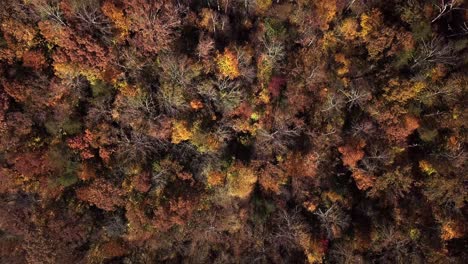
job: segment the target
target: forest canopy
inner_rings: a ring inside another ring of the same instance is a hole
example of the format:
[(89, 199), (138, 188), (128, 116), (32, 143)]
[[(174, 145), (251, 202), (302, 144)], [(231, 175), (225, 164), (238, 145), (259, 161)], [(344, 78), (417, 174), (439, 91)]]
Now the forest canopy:
[(460, 0), (21, 0), (0, 0), (0, 263), (8, 263), (318, 263), (465, 263), (468, 256), (468, 172), (467, 168), (468, 6)]

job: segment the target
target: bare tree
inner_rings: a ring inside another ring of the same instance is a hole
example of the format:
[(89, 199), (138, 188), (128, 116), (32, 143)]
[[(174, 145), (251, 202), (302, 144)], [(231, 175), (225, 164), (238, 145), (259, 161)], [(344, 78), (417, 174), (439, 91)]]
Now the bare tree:
[(354, 251), (352, 244), (343, 242), (341, 242), (341, 241), (336, 244), (333, 245), (330, 251), (330, 260), (332, 260), (332, 263), (353, 264), (358, 263), (363, 263), (363, 261), (361, 256), (355, 254)]
[(157, 153), (161, 150), (167, 147), (165, 142), (150, 137), (133, 131), (128, 134), (121, 130), (121, 137), (118, 143), (119, 146), (118, 155), (124, 163), (138, 162), (142, 162), (146, 161), (153, 155)]
[(413, 68), (430, 65), (432, 64), (439, 63), (451, 65), (455, 65), (456, 60), (456, 56), (453, 55), (453, 51), (452, 47), (447, 44), (443, 43), (442, 38), (438, 37), (434, 37), (430, 42), (422, 41), (422, 45), (420, 45), (419, 50), (419, 55), (414, 58), (414, 62), (411, 68)]
[(333, 204), (330, 208), (325, 211), (325, 212), (320, 209), (317, 210), (314, 214), (318, 216), (322, 226), (326, 230), (328, 238), (332, 239), (340, 236), (342, 231), (346, 230), (349, 226), (350, 218), (337, 204)]
[(348, 104), (348, 109), (350, 109), (356, 106), (362, 107), (364, 103), (368, 101), (371, 97), (371, 94), (367, 91), (362, 89), (358, 89), (353, 87), (349, 91), (341, 90), (339, 91), (344, 94), (346, 98), (346, 104)]
[(36, 0), (35, 0), (32, 0), (31, 3), (33, 7), (39, 15), (40, 16), (46, 19), (50, 19), (64, 26), (66, 26), (66, 22), (63, 18), (63, 14), (59, 6), (59, 1)]
[(218, 80), (215, 84), (215, 85), (218, 89), (218, 93), (220, 102), (222, 103), (222, 107), (226, 110), (230, 110), (238, 106), (242, 99), (242, 94), (239, 88), (239, 84), (237, 81), (233, 81), (228, 78)]
[(339, 96), (333, 93), (334, 94), (328, 94), (326, 101), (323, 108), (322, 108), (321, 112), (330, 112), (334, 110), (339, 110), (344, 102), (343, 101), (342, 97)]
[(283, 59), (285, 55), (285, 51), (284, 44), (278, 41), (274, 40), (267, 40), (263, 39), (262, 42), (265, 48), (266, 54), (269, 60), (270, 61), (274, 64), (278, 63), (279, 61)]
[(209, 37), (203, 37), (203, 35), (202, 35), (197, 46), (197, 54), (200, 59), (206, 59), (214, 49), (215, 47), (215, 43), (213, 39)]
[(272, 234), (270, 239), (276, 243), (280, 243), (288, 248), (294, 248), (299, 247), (298, 242), (300, 234), (308, 231), (308, 227), (304, 224), (304, 220), (300, 213), (300, 209), (297, 207), (290, 212), (283, 210), (285, 209), (280, 210), (277, 216), (275, 230)]
[(279, 128), (275, 128), (272, 132), (264, 129), (258, 129), (256, 136), (256, 145), (257, 149), (261, 152), (268, 152), (273, 151), (281, 153), (287, 151), (288, 146), (294, 138), (299, 136), (302, 129), (299, 127), (290, 128), (284, 127)]
[(71, 6), (74, 12), (74, 16), (84, 25), (87, 30), (91, 30), (93, 32), (99, 32), (103, 36), (107, 36), (111, 34), (112, 28), (110, 23), (106, 17), (102, 13), (100, 7), (99, 1), (89, 0), (73, 0), (69, 2), (71, 2)]
[(448, 14), (454, 10), (467, 10), (464, 8), (459, 7), (462, 3), (458, 0), (441, 0), (440, 3), (440, 5), (435, 5), (439, 10), (439, 12), (437, 16), (430, 22), (433, 23), (438, 20), (442, 17)]
[(456, 96), (454, 94), (454, 89), (451, 88), (453, 87), (447, 86), (440, 86), (434, 85), (429, 87), (423, 92), (418, 96), (418, 100), (423, 102), (427, 100), (435, 99), (435, 98), (439, 97), (443, 98), (447, 100), (457, 100)]

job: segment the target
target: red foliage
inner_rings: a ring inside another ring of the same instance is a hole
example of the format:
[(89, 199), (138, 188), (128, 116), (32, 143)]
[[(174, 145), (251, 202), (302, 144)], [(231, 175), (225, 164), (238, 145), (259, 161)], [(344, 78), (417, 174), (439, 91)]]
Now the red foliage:
[(282, 85), (283, 87), (286, 83), (286, 81), (284, 78), (276, 76), (273, 76), (269, 84), (268, 89), (271, 94), (274, 98), (279, 97), (281, 91)]
[(110, 56), (108, 50), (97, 43), (90, 37), (86, 35), (81, 35), (75, 34), (71, 28), (55, 24), (49, 21), (43, 21), (38, 24), (42, 35), (43, 35), (48, 42), (55, 44), (59, 47), (53, 54), (54, 64), (55, 68), (62, 74), (69, 69), (60, 69), (61, 65), (60, 64), (66, 63), (77, 64), (81, 66), (82, 70), (95, 69), (103, 71), (107, 68), (112, 57)]
[(106, 211), (114, 211), (119, 207), (124, 205), (124, 201), (122, 197), (124, 194), (124, 192), (110, 183), (102, 179), (96, 179), (91, 185), (77, 189), (76, 192), (77, 198), (81, 200), (97, 206), (97, 207)]
[(3, 194), (11, 193), (15, 193), (18, 191), (18, 187), (20, 186), (15, 177), (15, 175), (11, 170), (4, 168), (0, 168), (0, 193)]
[(148, 192), (151, 187), (151, 177), (150, 173), (146, 172), (144, 172), (137, 175), (132, 178), (132, 185), (137, 191), (145, 193), (146, 192)]
[(158, 139), (164, 140), (168, 140), (171, 138), (172, 132), (172, 121), (169, 117), (162, 116), (155, 121), (157, 122), (152, 122), (149, 124), (148, 135)]
[(45, 156), (43, 152), (28, 152), (24, 153), (18, 154), (12, 159), (13, 165), (13, 169), (19, 174), (26, 178), (35, 178), (39, 176), (44, 175), (51, 171), (50, 164), (46, 154)]
[(112, 150), (106, 149), (108, 148), (100, 147), (99, 150), (99, 157), (103, 160), (105, 164), (109, 164), (111, 155), (112, 154)]
[(100, 253), (104, 258), (112, 258), (119, 257), (124, 255), (128, 252), (123, 244), (117, 241), (110, 241), (104, 243), (99, 247)]
[(250, 118), (253, 112), (253, 110), (250, 104), (246, 102), (242, 102), (239, 106), (230, 113), (229, 114), (230, 117), (241, 117), (242, 119), (246, 119)]
[(190, 219), (195, 208), (195, 201), (185, 199), (180, 197), (177, 199), (169, 201), (169, 206), (167, 207), (159, 208), (155, 213), (155, 218), (152, 222), (154, 226), (160, 230), (166, 231), (175, 225), (184, 225)]
[(14, 135), (19, 137), (22, 136), (28, 135), (31, 131), (32, 126), (33, 124), (31, 119), (26, 115), (20, 112), (13, 112), (7, 114), (7, 125), (14, 130)]
[(4, 131), (5, 131), (7, 126), (5, 122), (6, 116), (5, 118), (5, 114), (9, 107), (9, 100), (7, 95), (1, 90), (0, 91), (0, 134)]
[(84, 134), (67, 140), (68, 145), (71, 149), (75, 150), (79, 150), (81, 158), (86, 160), (94, 157), (94, 153), (93, 155), (92, 150), (91, 144), (93, 140), (93, 136), (91, 132), (87, 129)]

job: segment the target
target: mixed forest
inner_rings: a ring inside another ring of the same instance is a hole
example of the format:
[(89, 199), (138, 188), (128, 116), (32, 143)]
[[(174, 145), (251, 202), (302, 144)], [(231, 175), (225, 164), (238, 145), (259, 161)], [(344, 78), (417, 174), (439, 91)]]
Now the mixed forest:
[(57, 263), (144, 263), (347, 263), (465, 263), (468, 256), (468, 172), (467, 168), (468, 6), (463, 0), (0, 0), (0, 263), (16, 264)]

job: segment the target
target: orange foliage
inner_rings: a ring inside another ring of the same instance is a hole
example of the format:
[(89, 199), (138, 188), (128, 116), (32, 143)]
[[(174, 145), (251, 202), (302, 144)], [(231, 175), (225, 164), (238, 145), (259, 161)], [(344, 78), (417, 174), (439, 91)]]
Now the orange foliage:
[(85, 163), (81, 165), (81, 170), (78, 175), (79, 178), (84, 181), (90, 180), (96, 178), (96, 172), (90, 164), (86, 163)]
[(303, 156), (297, 153), (289, 155), (285, 163), (287, 174), (291, 177), (300, 177), (313, 178), (317, 175), (318, 161), (318, 156), (314, 153), (310, 153)]
[(337, 53), (336, 55), (335, 53), (335, 60), (336, 62), (341, 64), (342, 65), (341, 67), (337, 69), (337, 74), (341, 76), (346, 74), (348, 73), (350, 69), (351, 61), (344, 56), (345, 55), (341, 53)]
[(365, 146), (366, 144), (364, 140), (354, 140), (356, 141), (352, 141), (345, 145), (338, 148), (338, 150), (342, 155), (342, 157), (343, 165), (348, 166), (351, 168), (355, 168), (357, 164), (357, 162), (361, 160), (364, 156), (364, 151), (362, 150)]
[(129, 22), (125, 17), (123, 10), (118, 7), (111, 1), (105, 1), (102, 6), (101, 9), (105, 16), (106, 16), (113, 22), (115, 26), (119, 31), (120, 33), (118, 37), (118, 41), (123, 41), (127, 36), (129, 32)]
[(314, 2), (315, 8), (315, 23), (316, 21), (318, 27), (323, 31), (328, 30), (329, 26), (329, 23), (336, 17), (338, 10), (337, 4), (338, 0), (331, 0), (329, 1), (316, 1)]
[(443, 224), (441, 228), (441, 238), (445, 241), (451, 240), (452, 239), (459, 238), (463, 237), (465, 232), (464, 223), (461, 223), (457, 221), (448, 221), (444, 223)]
[(373, 186), (376, 179), (376, 177), (368, 174), (368, 173), (362, 170), (357, 169), (352, 172), (352, 176), (359, 190), (366, 190), (372, 187)]
[(386, 132), (390, 138), (395, 140), (398, 141), (404, 141), (411, 134), (420, 126), (419, 121), (416, 117), (410, 115), (406, 115), (403, 119), (403, 122), (395, 126), (390, 126), (386, 128)]
[(259, 178), (259, 183), (262, 188), (263, 189), (268, 192), (271, 192), (276, 194), (280, 194), (280, 187), (285, 183), (287, 179), (286, 175), (283, 170), (282, 170), (277, 166), (275, 166), (269, 163), (267, 163), (265, 167), (261, 170)]
[(203, 103), (199, 100), (192, 100), (190, 103), (191, 108), (195, 110), (198, 110), (203, 108), (204, 107)]
[(224, 173), (217, 171), (210, 171), (207, 175), (207, 182), (208, 186), (212, 187), (215, 186), (219, 186), (223, 184), (225, 184), (224, 183), (226, 176)]
[(23, 60), (23, 65), (27, 67), (30, 67), (34, 69), (39, 70), (43, 68), (46, 64), (46, 59), (44, 55), (41, 52), (37, 51), (31, 51), (31, 50), (24, 53), (22, 58)]
[[(10, 64), (14, 58), (22, 58), (23, 54), (31, 48), (35, 43), (34, 39), (36, 33), (34, 29), (30, 26), (21, 23), (16, 20), (8, 19), (10, 20), (5, 20), (0, 24), (0, 28), (3, 32), (3, 36), (9, 48), (10, 54), (7, 51), (4, 56)], [(2, 59), (2, 53), (0, 53), (0, 59)], [(6, 57), (5, 55), (11, 55)]]

